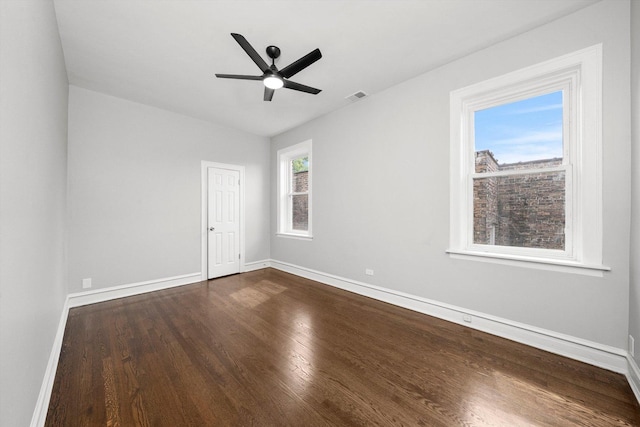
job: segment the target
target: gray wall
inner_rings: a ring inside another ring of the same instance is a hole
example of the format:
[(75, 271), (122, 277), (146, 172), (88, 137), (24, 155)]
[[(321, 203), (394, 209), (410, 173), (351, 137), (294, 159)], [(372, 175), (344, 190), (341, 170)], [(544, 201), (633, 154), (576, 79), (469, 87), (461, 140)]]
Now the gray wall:
[(36, 404), (55, 336), (66, 293), (65, 261), (66, 155), (68, 84), (53, 5), (50, 1), (30, 0), (0, 1), (0, 336), (0, 426), (28, 426)]
[[(313, 207), (314, 237), (313, 242), (276, 237), (276, 209), (272, 206), (271, 255), (273, 259), (439, 301), (620, 348), (626, 348), (629, 306), (630, 115), (629, 106), (629, 1), (603, 1), (569, 16), (446, 65), (273, 138), (271, 156), (272, 165), (276, 165), (276, 150), (312, 138), (314, 160)], [(604, 192), (604, 263), (613, 269), (602, 278), (453, 259), (445, 254), (449, 240), (449, 91), (593, 45), (604, 43), (603, 156)], [(272, 176), (272, 196), (276, 194), (275, 172)], [(373, 269), (376, 276), (365, 276), (365, 268)]]
[(69, 292), (80, 292), (82, 278), (93, 278), (93, 289), (133, 283), (200, 272), (201, 216), (201, 160), (242, 165), (246, 167), (246, 261), (250, 262), (269, 258), (269, 145), (267, 139), (159, 109), (71, 86), (69, 98), (69, 153), (68, 157), (69, 205)]
[(631, 70), (632, 152), (632, 166), (631, 170), (632, 184), (631, 199), (632, 203), (631, 216), (631, 246), (630, 269), (630, 302), (629, 333), (637, 340), (635, 361), (640, 363), (640, 2), (634, 0), (631, 5)]

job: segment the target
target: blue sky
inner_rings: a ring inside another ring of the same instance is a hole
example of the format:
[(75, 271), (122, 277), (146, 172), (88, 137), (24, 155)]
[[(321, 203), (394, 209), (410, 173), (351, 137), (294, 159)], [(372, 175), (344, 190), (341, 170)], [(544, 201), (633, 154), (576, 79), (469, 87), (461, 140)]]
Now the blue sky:
[(475, 151), (486, 150), (491, 150), (499, 164), (562, 157), (562, 91), (539, 96), (475, 112)]

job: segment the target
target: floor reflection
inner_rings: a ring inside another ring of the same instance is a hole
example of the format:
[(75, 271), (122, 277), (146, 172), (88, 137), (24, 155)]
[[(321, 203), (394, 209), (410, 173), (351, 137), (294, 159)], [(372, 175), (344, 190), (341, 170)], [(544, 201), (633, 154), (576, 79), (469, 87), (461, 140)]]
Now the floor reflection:
[(313, 335), (313, 316), (304, 309), (296, 309), (290, 316), (290, 327), (291, 335), (288, 341), (289, 347), (287, 350), (287, 385), (301, 397), (305, 396), (312, 386), (316, 369), (315, 360), (316, 351), (315, 342)]
[[(465, 421), (472, 425), (487, 426), (502, 426), (506, 427), (523, 426), (536, 426), (541, 424), (530, 423), (529, 419), (539, 419), (545, 415), (538, 412), (540, 407), (548, 408), (553, 406), (554, 402), (561, 403), (566, 403), (567, 397), (556, 394), (538, 385), (498, 371), (494, 371), (489, 375), (470, 383), (469, 393), (463, 399), (465, 407)], [(549, 416), (550, 425), (557, 421), (552, 412)], [(519, 405), (513, 404), (520, 401)]]
[(246, 308), (254, 308), (270, 299), (272, 295), (276, 295), (286, 290), (286, 287), (267, 280), (263, 280), (255, 285), (243, 288), (229, 295), (235, 300)]

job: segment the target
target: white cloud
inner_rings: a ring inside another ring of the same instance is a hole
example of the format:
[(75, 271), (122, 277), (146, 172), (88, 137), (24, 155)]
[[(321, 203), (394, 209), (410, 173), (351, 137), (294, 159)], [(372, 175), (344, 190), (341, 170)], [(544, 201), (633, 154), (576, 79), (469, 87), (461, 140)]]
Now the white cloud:
[(535, 131), (520, 135), (516, 137), (508, 138), (492, 141), (489, 148), (493, 153), (500, 164), (521, 162), (562, 157), (562, 130), (554, 130), (552, 131)]
[(552, 142), (562, 147), (562, 130), (540, 131), (534, 131), (520, 135), (516, 137), (500, 139), (492, 141), (491, 146), (508, 146), (538, 143), (547, 143)]
[(521, 114), (525, 114), (544, 111), (548, 111), (553, 110), (562, 109), (563, 105), (560, 103), (556, 104), (553, 104), (541, 106), (526, 108), (516, 110), (512, 110), (506, 113), (512, 115)]

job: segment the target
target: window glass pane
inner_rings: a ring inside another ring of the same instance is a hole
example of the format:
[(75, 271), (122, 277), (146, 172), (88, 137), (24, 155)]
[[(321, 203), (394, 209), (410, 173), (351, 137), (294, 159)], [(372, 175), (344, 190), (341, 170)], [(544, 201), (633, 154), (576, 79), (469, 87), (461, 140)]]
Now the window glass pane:
[(474, 179), (473, 224), (473, 240), (475, 244), (494, 245), (565, 250), (565, 171), (538, 173)]
[[(538, 167), (537, 162), (554, 159), (558, 164), (562, 163), (563, 149), (562, 133), (563, 129), (563, 94), (561, 90), (551, 93), (474, 112), (474, 139), (476, 158), (476, 173), (496, 171), (501, 170), (507, 166), (522, 168)], [(483, 162), (477, 159), (481, 153)]]
[(299, 231), (308, 231), (308, 194), (302, 194), (298, 195), (292, 195), (292, 229)]
[(297, 158), (291, 161), (292, 181), (291, 185), (291, 189), (293, 193), (301, 193), (308, 192), (308, 170), (309, 172), (308, 156)]

